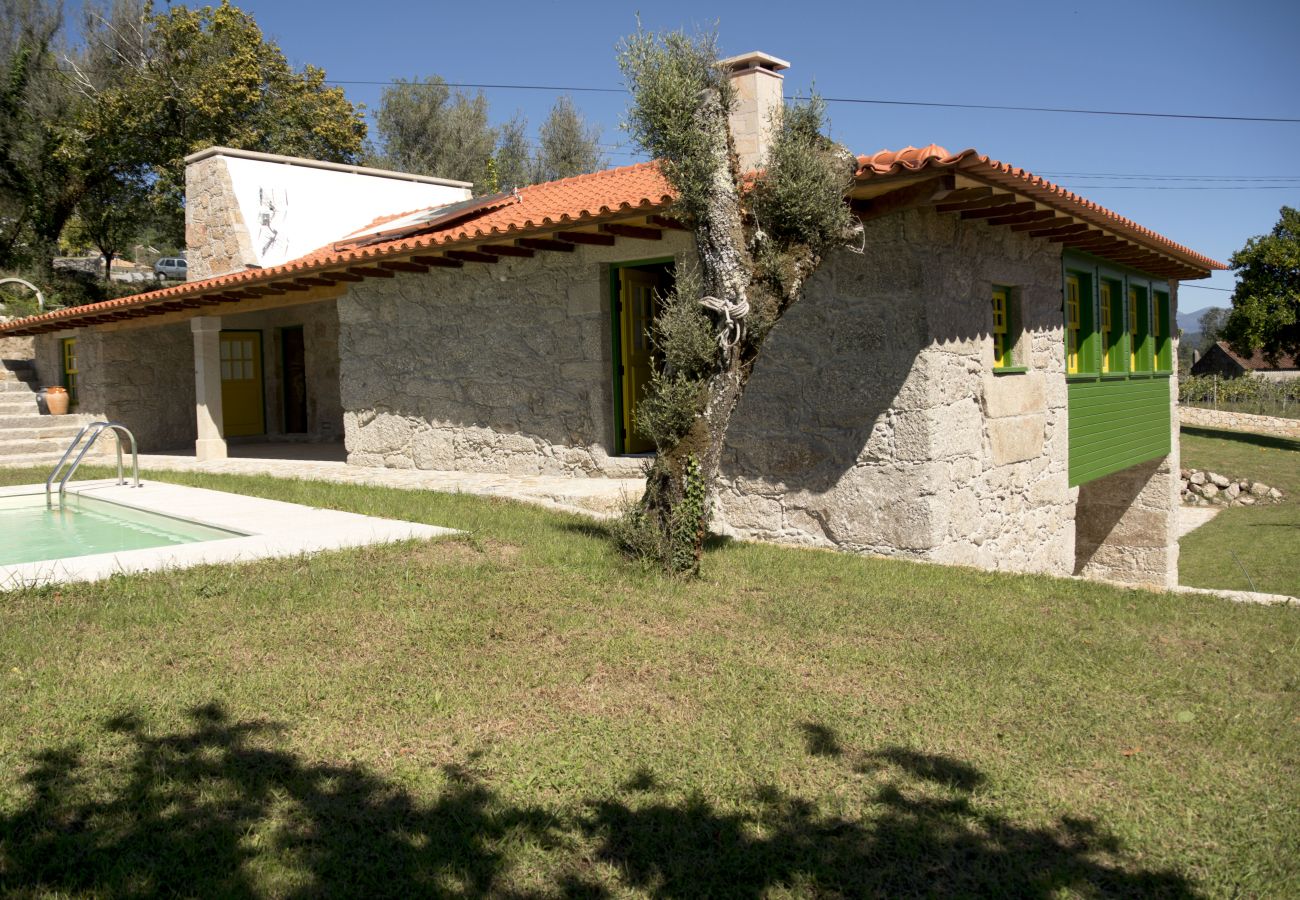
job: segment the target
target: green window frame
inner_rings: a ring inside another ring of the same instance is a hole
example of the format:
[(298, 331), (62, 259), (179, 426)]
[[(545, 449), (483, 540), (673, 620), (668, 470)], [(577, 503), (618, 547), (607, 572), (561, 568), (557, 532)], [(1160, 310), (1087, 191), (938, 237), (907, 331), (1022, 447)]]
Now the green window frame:
[(1066, 350), (1066, 375), (1094, 374), (1098, 372), (1100, 361), (1097, 304), (1097, 294), (1094, 286), (1096, 281), (1092, 273), (1079, 269), (1067, 269), (1065, 278), (1064, 319)]
[(78, 402), (77, 382), (79, 373), (77, 359), (76, 338), (69, 338), (61, 340), (62, 376), (62, 383), (68, 394), (69, 408), (75, 407)]
[(993, 320), (992, 334), (994, 359), (993, 371), (999, 373), (1019, 373), (1028, 370), (1020, 363), (1022, 335), (1023, 330), (1019, 294), (1011, 286), (993, 284), (991, 288), (991, 300)]
[(1173, 355), (1171, 301), (1169, 292), (1153, 288), (1152, 295), (1153, 325), (1152, 329), (1155, 359), (1155, 370), (1162, 373), (1173, 372)]
[(1149, 373), (1154, 371), (1153, 344), (1151, 333), (1151, 293), (1147, 284), (1130, 280), (1127, 293), (1129, 308), (1128, 322), (1130, 345), (1130, 371), (1136, 373)]
[(1104, 275), (1099, 276), (1099, 287), (1101, 375), (1121, 375), (1128, 371), (1125, 293), (1123, 280)]

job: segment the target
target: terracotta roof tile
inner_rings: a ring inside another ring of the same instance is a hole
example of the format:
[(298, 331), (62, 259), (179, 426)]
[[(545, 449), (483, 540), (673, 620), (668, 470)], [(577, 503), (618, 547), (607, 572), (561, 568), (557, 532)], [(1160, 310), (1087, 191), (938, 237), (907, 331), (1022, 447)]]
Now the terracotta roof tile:
[[(532, 186), (521, 191), (519, 202), (509, 202), (418, 234), (351, 247), (335, 243), (278, 266), (243, 271), (86, 306), (66, 308), (0, 325), (0, 334), (22, 332), (27, 328), (88, 324), (99, 314), (182, 300), (188, 297), (242, 288), (331, 269), (492, 239), (507, 240), (568, 225), (579, 226), (628, 214), (661, 211), (672, 203), (675, 195), (655, 162), (648, 162)], [(1225, 267), (1113, 212), (1024, 171), (967, 150), (954, 154), (934, 144), (921, 148), (910, 147), (859, 158), (858, 180), (871, 181), (927, 170), (958, 170), (964, 175), (1022, 193), (1045, 204), (1136, 241), (1197, 271)], [(370, 227), (410, 214), (404, 213), (377, 219)]]
[(923, 148), (907, 147), (897, 151), (883, 150), (873, 155), (859, 157), (857, 177), (861, 180), (871, 180), (927, 170), (952, 170), (1021, 194), (1084, 220), (1113, 231), (1177, 258), (1194, 268), (1207, 270), (1226, 269), (1226, 265), (1196, 252), (1100, 205), (1086, 199), (1028, 171), (980, 154), (972, 148), (953, 154), (939, 145), (932, 144)]

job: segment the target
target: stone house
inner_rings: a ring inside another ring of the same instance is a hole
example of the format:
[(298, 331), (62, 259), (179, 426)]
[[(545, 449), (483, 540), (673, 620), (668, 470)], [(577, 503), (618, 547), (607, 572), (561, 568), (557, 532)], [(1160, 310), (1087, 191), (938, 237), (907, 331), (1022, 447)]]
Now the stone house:
[[(1178, 475), (1174, 323), (1179, 281), (1204, 277), (1222, 265), (1043, 179), (970, 150), (954, 154), (934, 145), (863, 156), (848, 200), (865, 225), (864, 244), (832, 254), (770, 338), (733, 422), (715, 502), (718, 528), (737, 536), (1003, 570), (1089, 576), (1165, 586), (1176, 580)], [(201, 459), (224, 456), (228, 439), (344, 440), (351, 465), (592, 476), (637, 474), (647, 451), (633, 428), (639, 389), (653, 364), (644, 333), (660, 289), (695, 256), (691, 233), (673, 218), (673, 193), (651, 162), (471, 200), (465, 185), (215, 148), (190, 157), (187, 178), (191, 282), (150, 293), (7, 323), (0, 334), (35, 335), (37, 367), (45, 383), (73, 380), (80, 409), (124, 421), (148, 450), (190, 445)], [(728, 61), (739, 97), (732, 128), (742, 166), (756, 167), (764, 155), (770, 111), (780, 103), (783, 61), (751, 53)], [(314, 212), (303, 212), (288, 175), (311, 182)], [(293, 226), (306, 218), (331, 233), (310, 247)], [(327, 200), (352, 196), (347, 222)]]
[(1191, 375), (1218, 375), (1225, 378), (1234, 378), (1249, 374), (1258, 376), (1270, 381), (1286, 381), (1300, 377), (1300, 364), (1291, 356), (1281, 355), (1274, 364), (1265, 359), (1261, 351), (1257, 350), (1249, 357), (1244, 357), (1234, 352), (1225, 341), (1217, 341), (1190, 368)]

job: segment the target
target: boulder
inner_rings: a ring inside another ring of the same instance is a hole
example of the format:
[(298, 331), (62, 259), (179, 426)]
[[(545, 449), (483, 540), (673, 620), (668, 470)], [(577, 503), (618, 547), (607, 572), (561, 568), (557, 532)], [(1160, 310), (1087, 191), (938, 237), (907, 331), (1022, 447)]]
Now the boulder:
[(1231, 483), (1224, 489), (1224, 493), (1227, 498), (1234, 500), (1242, 493), (1241, 489), (1237, 483)]
[(1270, 488), (1267, 495), (1271, 500), (1280, 501), (1283, 497), (1282, 492), (1275, 488)]
[(1222, 489), (1227, 488), (1230, 482), (1226, 477), (1216, 473), (1211, 472), (1206, 474), (1209, 482), (1218, 488)]
[(1261, 482), (1255, 482), (1250, 488), (1250, 493), (1256, 496), (1265, 496), (1270, 492), (1271, 487)]
[(1205, 484), (1201, 486), (1200, 493), (1207, 499), (1211, 499), (1219, 494), (1219, 488), (1213, 484)]
[(1240, 505), (1254, 505), (1256, 502), (1256, 498), (1249, 494), (1242, 494), (1237, 501)]
[(1205, 473), (1198, 471), (1193, 471), (1189, 478), (1190, 484), (1198, 485), (1202, 485), (1206, 483), (1206, 478)]

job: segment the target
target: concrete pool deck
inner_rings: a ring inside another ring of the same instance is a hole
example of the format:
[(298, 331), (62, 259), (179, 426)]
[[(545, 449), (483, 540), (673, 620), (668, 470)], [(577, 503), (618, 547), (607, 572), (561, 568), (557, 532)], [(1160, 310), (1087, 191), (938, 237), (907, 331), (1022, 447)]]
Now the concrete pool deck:
[[(266, 476), (337, 482), (407, 490), (428, 490), (504, 498), (597, 517), (608, 517), (620, 511), (626, 499), (639, 499), (646, 485), (643, 477), (591, 477), (556, 475), (505, 474), (348, 466), (342, 443), (317, 443), (268, 442), (230, 445), (230, 458), (199, 462), (192, 453), (140, 454), (140, 471), (161, 470)], [(634, 470), (640, 461), (631, 461), (628, 467)]]
[[(139, 488), (118, 485), (114, 480), (79, 482), (68, 487), (68, 493), (103, 500), (146, 512), (158, 513), (240, 533), (232, 538), (0, 566), (0, 590), (43, 584), (99, 580), (115, 574), (165, 570), (212, 563), (236, 563), (268, 558), (289, 557), (329, 550), (414, 539), (426, 539), (458, 533), (453, 529), (368, 516), (161, 482), (146, 482)], [(25, 485), (0, 489), (0, 497), (44, 492), (44, 485)]]

